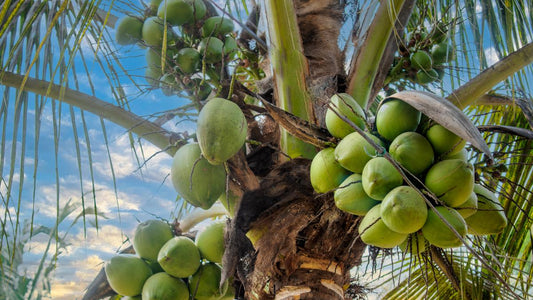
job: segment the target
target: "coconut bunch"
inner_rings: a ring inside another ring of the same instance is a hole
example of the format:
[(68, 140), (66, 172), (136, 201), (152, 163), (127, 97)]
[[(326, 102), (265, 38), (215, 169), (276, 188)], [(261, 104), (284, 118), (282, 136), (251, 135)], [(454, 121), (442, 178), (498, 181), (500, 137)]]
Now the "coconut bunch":
[(448, 41), (448, 26), (440, 21), (432, 28), (429, 31), (425, 28), (415, 28), (407, 34), (406, 41), (401, 42), (398, 56), (395, 57), (391, 70), (388, 76), (388, 81), (391, 82), (403, 79), (407, 79), (413, 82), (424, 85), (442, 79), (446, 65), (455, 58), (455, 49)]
[(118, 21), (115, 38), (118, 44), (122, 45), (137, 44), (147, 48), (146, 53), (147, 68), (145, 70), (145, 76), (148, 84), (155, 88), (161, 88), (166, 95), (171, 95), (186, 91), (198, 101), (205, 100), (212, 91), (212, 87), (209, 82), (217, 83), (222, 66), (233, 58), (237, 51), (237, 44), (233, 35), (234, 25), (230, 19), (219, 16), (208, 16), (206, 4), (201, 0), (152, 0), (144, 16), (125, 16)]
[[(430, 244), (442, 248), (460, 247), (466, 234), (485, 235), (500, 233), (507, 224), (503, 209), (493, 193), (475, 182), (474, 168), (467, 160), (464, 140), (400, 99), (388, 98), (381, 102), (375, 117), (375, 130), (367, 126), (364, 111), (349, 94), (333, 95), (326, 117), (326, 125), (329, 132), (341, 141), (334, 147), (323, 149), (313, 159), (310, 170), (311, 182), (316, 192), (321, 193), (334, 192), (335, 205), (343, 211), (364, 217), (359, 226), (360, 237), (367, 244), (382, 248), (393, 248), (404, 243), (403, 247), (421, 252)], [(408, 186), (405, 178), (413, 184)], [(404, 245), (408, 241), (415, 244)]]
[(192, 299), (203, 300), (234, 299), (234, 294), (233, 288), (228, 286), (228, 281), (220, 286), (222, 256), (224, 252), (224, 239), (225, 221), (216, 221), (210, 224), (197, 234), (195, 240), (185, 236), (174, 236), (170, 226), (165, 222), (158, 220), (149, 220), (138, 224), (133, 240), (133, 245), (136, 254), (120, 254), (111, 258), (105, 265), (105, 272), (108, 282), (113, 290), (120, 295), (130, 297), (129, 299), (158, 300)]

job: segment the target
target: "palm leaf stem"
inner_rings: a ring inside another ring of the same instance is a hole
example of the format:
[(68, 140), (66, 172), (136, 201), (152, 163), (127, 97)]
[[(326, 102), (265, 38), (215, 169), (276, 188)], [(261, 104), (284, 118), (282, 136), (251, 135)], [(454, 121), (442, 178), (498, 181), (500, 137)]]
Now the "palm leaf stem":
[(451, 93), (447, 98), (449, 100), (457, 106), (462, 109), (472, 104), (482, 96), (491, 90), (494, 86), (533, 62), (533, 43), (530, 43), (509, 55), (485, 70), (475, 77)]
[[(173, 146), (181, 140), (180, 137), (156, 124), (140, 117), (136, 115), (110, 103), (89, 95), (45, 81), (28, 77), (23, 89), (26, 91), (45, 96), (50, 97), (54, 99), (77, 107), (83, 110), (88, 111), (100, 117), (111, 121), (116, 124), (125, 128), (134, 133), (158, 147), (170, 155), (173, 155), (177, 149)], [(0, 84), (12, 87), (19, 88), (24, 76), (5, 71), (3, 75), (0, 79)]]
[[(265, 8), (268, 26), (268, 31), (270, 38), (270, 55), (274, 77), (275, 92), (279, 107), (304, 120), (316, 123), (311, 98), (307, 90), (306, 78), (309, 73), (307, 61), (305, 57), (293, 1), (265, 1)], [(316, 152), (315, 148), (311, 145), (306, 143), (291, 135), (286, 131), (282, 129), (281, 144), (283, 151), (291, 157), (302, 157), (312, 158)]]

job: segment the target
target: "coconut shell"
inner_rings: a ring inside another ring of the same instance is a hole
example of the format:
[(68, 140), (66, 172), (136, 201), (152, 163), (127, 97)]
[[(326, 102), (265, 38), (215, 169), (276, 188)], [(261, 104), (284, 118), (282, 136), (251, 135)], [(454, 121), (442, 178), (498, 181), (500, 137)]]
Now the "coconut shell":
[(226, 175), (224, 165), (213, 165), (201, 156), (201, 151), (198, 143), (192, 143), (183, 146), (175, 153), (171, 169), (171, 176), (172, 182), (176, 190), (184, 200), (194, 206), (206, 209), (210, 208), (213, 204), (221, 195), (225, 191)]
[(403, 178), (399, 171), (384, 157), (374, 157), (365, 166), (362, 173), (362, 183), (364, 191), (371, 197), (377, 200), (382, 200), (392, 189), (403, 184)]
[(379, 134), (384, 138), (390, 141), (394, 140), (399, 135), (404, 132), (411, 131), (415, 131), (421, 119), (421, 113), (410, 105), (402, 100), (392, 98), (392, 99), (381, 103), (376, 114), (376, 127)]
[(211, 98), (200, 112), (197, 122), (197, 129), (196, 133), (202, 154), (211, 164), (222, 164), (237, 153), (241, 149), (245, 142), (248, 128), (246, 118), (238, 105), (231, 101), (220, 98)]
[(434, 154), (432, 146), (426, 138), (420, 134), (415, 132), (406, 132), (399, 135), (394, 139), (389, 147), (389, 151), (392, 157), (401, 165), (413, 174), (417, 175), (423, 172), (433, 164), (434, 160)]
[(507, 225), (508, 222), (502, 206), (493, 192), (478, 184), (474, 185), (474, 191), (477, 195), (478, 201), (478, 208), (477, 212), (465, 219), (468, 226), (468, 233), (476, 235), (484, 235), (497, 234), (503, 231)]
[(356, 130), (353, 127), (340, 118), (338, 114), (345, 117), (354, 123), (358, 128), (365, 129), (365, 122), (364, 118), (365, 114), (361, 107), (348, 93), (334, 94), (330, 99), (330, 103), (326, 112), (325, 121), (328, 131), (334, 136), (338, 138), (343, 138)]
[(221, 268), (217, 264), (211, 263), (207, 263), (202, 265), (196, 273), (189, 278), (189, 284), (190, 294), (194, 295), (194, 299), (199, 300), (216, 300), (221, 298), (226, 292), (228, 287), (228, 283), (227, 281), (220, 285), (221, 275)]
[(359, 225), (359, 231), (360, 237), (364, 243), (382, 248), (392, 248), (399, 245), (407, 238), (407, 234), (398, 233), (388, 228), (382, 220), (380, 214), (380, 204), (375, 206), (364, 216)]
[(344, 180), (334, 194), (335, 205), (341, 210), (352, 214), (362, 216), (366, 214), (371, 208), (380, 203), (380, 202), (369, 197), (364, 191), (362, 185), (362, 176), (359, 174), (353, 174)]
[(350, 172), (339, 165), (334, 156), (335, 148), (325, 148), (315, 155), (312, 161), (310, 169), (310, 177), (311, 183), (315, 191), (319, 193), (326, 193), (338, 187), (350, 174)]
[(181, 279), (173, 277), (166, 273), (163, 272), (152, 275), (146, 282), (143, 288), (142, 293), (142, 299), (156, 300), (189, 300), (189, 291), (186, 283)]
[(177, 236), (166, 242), (160, 250), (158, 256), (158, 262), (166, 273), (178, 278), (185, 278), (195, 273), (199, 267), (201, 262), (200, 261), (201, 257), (198, 249), (194, 242), (189, 238), (184, 236)]
[(133, 245), (136, 254), (143, 258), (152, 262), (157, 261), (157, 257), (160, 249), (165, 243), (173, 237), (173, 233), (171, 227), (166, 222), (159, 220), (148, 220), (137, 225), (133, 239)]
[[(357, 132), (352, 132), (343, 138), (339, 143), (335, 149), (335, 158), (342, 167), (355, 173), (361, 174), (367, 162), (374, 157), (377, 153), (376, 149), (361, 135)], [(375, 143), (384, 147), (384, 143), (377, 137), (370, 134), (367, 134)]]
[(467, 226), (464, 219), (462, 217), (457, 211), (451, 208), (442, 206), (434, 207), (440, 215), (446, 220), (459, 235), (460, 239), (447, 224), (433, 210), (429, 210), (427, 220), (422, 228), (422, 232), (424, 236), (428, 241), (431, 244), (441, 248), (452, 248), (461, 246), (463, 243), (461, 239), (467, 234)]
[(147, 263), (140, 258), (132, 254), (121, 254), (113, 257), (107, 262), (104, 268), (107, 280), (112, 289), (118, 294), (128, 296), (135, 296), (141, 294), (142, 289), (145, 282), (153, 273)]
[(392, 230), (401, 233), (406, 233), (406, 234), (415, 232), (422, 228), (426, 221), (428, 213), (428, 210), (424, 198), (413, 188), (409, 186), (400, 186), (395, 188), (386, 195), (381, 204), (381, 216), (384, 223)]
[(456, 159), (442, 161), (435, 164), (429, 169), (426, 175), (425, 182), (426, 187), (431, 191), (444, 203), (448, 206), (456, 207), (467, 201), (473, 191), (474, 183), (474, 175), (473, 166), (462, 160)]

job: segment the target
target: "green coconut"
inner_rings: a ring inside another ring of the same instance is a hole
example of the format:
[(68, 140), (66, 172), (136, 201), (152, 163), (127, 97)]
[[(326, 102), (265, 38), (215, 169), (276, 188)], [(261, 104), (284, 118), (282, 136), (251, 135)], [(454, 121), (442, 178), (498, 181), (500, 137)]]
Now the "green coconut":
[(417, 69), (429, 70), (431, 69), (433, 64), (432, 59), (429, 53), (423, 50), (420, 50), (413, 52), (410, 57), (410, 61), (412, 66)]
[(202, 26), (201, 31), (203, 37), (216, 36), (223, 36), (230, 33), (234, 30), (234, 26), (233, 22), (229, 19), (221, 16), (214, 16), (207, 19)]
[(434, 208), (451, 226), (459, 235), (460, 239), (454, 232), (433, 210), (429, 210), (427, 220), (422, 228), (422, 232), (424, 236), (429, 242), (431, 244), (441, 248), (452, 248), (461, 246), (463, 243), (461, 239), (467, 234), (467, 225), (461, 215), (454, 209), (442, 206), (438, 206)]
[(432, 146), (424, 136), (415, 132), (404, 132), (394, 139), (389, 147), (389, 151), (392, 157), (401, 165), (407, 169), (407, 170), (416, 175), (420, 174), (432, 165), (434, 161), (434, 155)]
[(330, 99), (330, 103), (326, 112), (325, 119), (326, 126), (329, 132), (334, 136), (338, 138), (343, 138), (356, 130), (353, 127), (340, 118), (337, 114), (344, 116), (358, 127), (364, 130), (365, 126), (365, 113), (361, 107), (348, 93), (334, 94)]
[(165, 20), (169, 23), (174, 26), (180, 26), (184, 24), (189, 22), (193, 17), (194, 9), (190, 4), (183, 0), (164, 0), (159, 4), (157, 15), (161, 20)]
[[(342, 167), (355, 173), (361, 174), (366, 163), (375, 156), (377, 155), (376, 149), (361, 135), (357, 132), (353, 132), (344, 137), (338, 144), (335, 150), (335, 158)], [(367, 133), (366, 135), (372, 139), (377, 144), (383, 147), (384, 143), (377, 137)]]
[(163, 21), (156, 17), (149, 17), (144, 21), (142, 29), (142, 38), (148, 46), (160, 47), (162, 44), (164, 32)]
[(135, 253), (141, 257), (150, 261), (157, 261), (159, 251), (164, 244), (174, 236), (171, 228), (166, 222), (159, 220), (147, 220), (137, 225), (133, 239), (133, 246), (135, 250)]
[(211, 223), (198, 233), (196, 236), (195, 242), (200, 252), (201, 256), (211, 262), (218, 263), (222, 263), (222, 257), (224, 253), (225, 247), (224, 234), (226, 223), (224, 220), (220, 220)]
[(335, 149), (333, 148), (325, 148), (315, 155), (310, 166), (310, 177), (311, 183), (315, 191), (319, 193), (325, 193), (338, 187), (350, 174), (350, 172), (342, 167), (335, 159), (334, 153)]
[(503, 208), (495, 194), (481, 185), (477, 184), (474, 187), (474, 191), (477, 195), (478, 199), (478, 211), (465, 219), (468, 226), (468, 233), (476, 235), (488, 235), (500, 233), (504, 230), (508, 222)]
[(163, 272), (152, 275), (146, 282), (142, 290), (142, 300), (188, 300), (190, 295), (187, 284), (181, 279), (173, 277), (166, 273)]
[(467, 160), (468, 162), (468, 152), (465, 147), (458, 152), (453, 154), (447, 154), (440, 157), (444, 160), (449, 159), (460, 159), (466, 162)]
[(165, 272), (175, 277), (181, 278), (185, 278), (195, 273), (201, 264), (201, 258), (200, 253), (195, 243), (190, 238), (183, 236), (178, 236), (172, 238), (163, 245), (158, 254), (158, 261)]
[(166, 96), (170, 96), (173, 95), (176, 90), (179, 90), (178, 84), (177, 84), (175, 75), (173, 74), (167, 73), (160, 78), (160, 87), (162, 91)]
[(145, 79), (150, 86), (155, 88), (159, 87), (159, 83), (160, 83), (159, 79), (161, 78), (162, 74), (161, 69), (159, 68), (151, 68), (149, 67), (145, 69)]
[(171, 177), (174, 187), (184, 200), (194, 206), (209, 209), (225, 190), (226, 178), (226, 173), (223, 165), (213, 165), (206, 160), (201, 154), (200, 146), (196, 143), (192, 143), (183, 146), (175, 153), (171, 169)]
[(403, 253), (408, 253), (413, 255), (417, 255), (426, 251), (428, 242), (420, 231), (416, 232), (408, 235), (407, 239), (399, 245), (400, 251), (401, 249)]
[[(465, 219), (472, 215), (476, 213), (478, 208), (478, 198), (477, 194), (473, 191), (466, 201), (462, 204), (456, 207), (454, 207), (461, 215)], [(475, 186), (474, 189), (475, 191)]]
[(193, 94), (196, 100), (198, 101), (202, 101), (206, 99), (210, 94), (212, 90), (212, 89), (208, 82), (204, 80), (201, 79), (203, 78), (192, 78), (188, 84), (186, 86)]
[(248, 128), (246, 118), (238, 105), (231, 101), (220, 98), (211, 98), (200, 112), (197, 122), (197, 129), (196, 133), (202, 154), (210, 163), (215, 165), (222, 164), (237, 153), (241, 149), (245, 142)]
[(378, 133), (387, 140), (391, 141), (403, 132), (411, 131), (415, 131), (421, 119), (421, 113), (406, 102), (398, 99), (392, 99), (382, 103), (379, 108), (377, 113), (375, 122)]
[(145, 261), (149, 266), (152, 271), (152, 274), (155, 274), (160, 272), (164, 272), (164, 271), (160, 265), (157, 261), (157, 257), (156, 260), (152, 261), (146, 260), (145, 258)]
[(125, 16), (119, 20), (117, 26), (115, 35), (115, 39), (119, 45), (125, 45), (134, 44), (142, 39), (142, 33), (143, 21), (136, 17), (130, 16)]
[(434, 151), (439, 155), (451, 155), (455, 154), (459, 152), (464, 148), (466, 141), (462, 139), (458, 136), (441, 125), (437, 124), (429, 128), (425, 134), (427, 138), (433, 147)]
[(230, 216), (234, 216), (236, 207), (235, 206), (238, 200), (239, 200), (239, 196), (233, 193), (230, 188), (230, 190), (228, 190), (223, 193), (222, 194), (217, 201), (219, 201), (225, 208), (229, 214)]
[(369, 197), (364, 191), (362, 185), (362, 176), (359, 174), (352, 174), (344, 180), (334, 194), (334, 199), (336, 206), (341, 210), (355, 215), (364, 216), (371, 208), (380, 203), (380, 202)]
[(382, 200), (392, 189), (403, 184), (403, 178), (400, 172), (384, 157), (374, 157), (365, 166), (362, 173), (362, 182), (363, 188), (367, 195), (377, 200)]
[(223, 57), (223, 51), (224, 43), (219, 39), (215, 37), (208, 37), (203, 39), (202, 39), (198, 46), (198, 50), (203, 57), (206, 63), (216, 63), (221, 61)]
[(199, 70), (201, 61), (201, 55), (196, 49), (192, 48), (183, 48), (178, 51), (177, 60), (177, 64), (182, 72), (186, 74), (193, 73)]
[(381, 204), (378, 204), (371, 209), (362, 219), (358, 229), (361, 240), (366, 244), (382, 248), (392, 248), (399, 245), (407, 238), (407, 234), (398, 233), (388, 228), (382, 220), (380, 214)]
[(439, 79), (441, 77), (440, 76), (437, 70), (433, 69), (428, 69), (430, 70), (421, 70), (417, 71), (416, 76), (416, 82), (423, 85), (426, 84), (433, 82)]
[(436, 44), (432, 47), (431, 52), (431, 56), (434, 64), (440, 64), (449, 62), (454, 59), (455, 55), (455, 51), (453, 46), (447, 42), (441, 42), (443, 43)]
[(423, 227), (427, 218), (428, 210), (424, 199), (417, 190), (409, 186), (400, 186), (395, 188), (386, 195), (381, 204), (381, 209), (380, 211), (383, 222), (393, 231), (401, 233), (412, 233), (417, 231)]
[(236, 40), (231, 36), (227, 36), (224, 41), (224, 48), (223, 46), (224, 55), (230, 58), (232, 58), (236, 53), (238, 49), (238, 46)]
[(201, 265), (197, 272), (189, 278), (189, 286), (190, 294), (197, 300), (217, 300), (224, 296), (228, 288), (228, 283), (226, 280), (223, 285), (220, 285), (221, 277), (221, 268), (217, 264), (211, 263), (208, 263)]
[(426, 187), (431, 191), (444, 203), (448, 206), (456, 207), (467, 201), (468, 197), (470, 197), (474, 187), (474, 173), (472, 165), (460, 159), (452, 159), (450, 160), (443, 160), (433, 165), (427, 172), (425, 180)]
[(124, 296), (119, 299), (121, 300), (142, 300), (142, 296), (140, 295), (136, 295), (138, 296)]
[(126, 296), (135, 296), (141, 294), (142, 289), (145, 282), (153, 273), (147, 263), (142, 259), (132, 254), (120, 254), (112, 257), (106, 264), (104, 268), (107, 280), (112, 289), (118, 294)]
[(193, 17), (194, 15), (194, 21), (197, 21), (201, 19), (205, 16), (207, 12), (207, 8), (203, 0), (185, 0), (188, 4), (192, 6), (194, 12)]
[(161, 52), (153, 49), (152, 48), (148, 48), (145, 55), (146, 60), (148, 68), (157, 68), (161, 69)]

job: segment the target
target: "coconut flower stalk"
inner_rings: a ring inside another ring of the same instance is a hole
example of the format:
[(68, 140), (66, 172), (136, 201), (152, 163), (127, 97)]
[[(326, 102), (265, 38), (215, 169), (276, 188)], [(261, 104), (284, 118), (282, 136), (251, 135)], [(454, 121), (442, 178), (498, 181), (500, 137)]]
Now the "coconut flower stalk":
[[(278, 106), (298, 117), (314, 124), (314, 113), (311, 98), (307, 90), (306, 78), (309, 73), (307, 60), (304, 55), (300, 32), (298, 26), (296, 14), (292, 1), (265, 1), (265, 9), (268, 27), (268, 32), (270, 39), (270, 56), (274, 80), (275, 94)], [(281, 140), (282, 150), (291, 157), (301, 157), (312, 158), (316, 153), (315, 148), (311, 145), (304, 142), (289, 134), (286, 130), (282, 129)]]
[(395, 25), (395, 21), (405, 1), (403, 0), (396, 0), (392, 1), (383, 1), (379, 7), (374, 18), (373, 22), (367, 32), (366, 37), (360, 51), (356, 53), (352, 61), (352, 65), (350, 69), (354, 71), (350, 75), (348, 88), (347, 92), (364, 108), (367, 106), (377, 72), (380, 66), (379, 62), (382, 58), (384, 52), (389, 38)]

